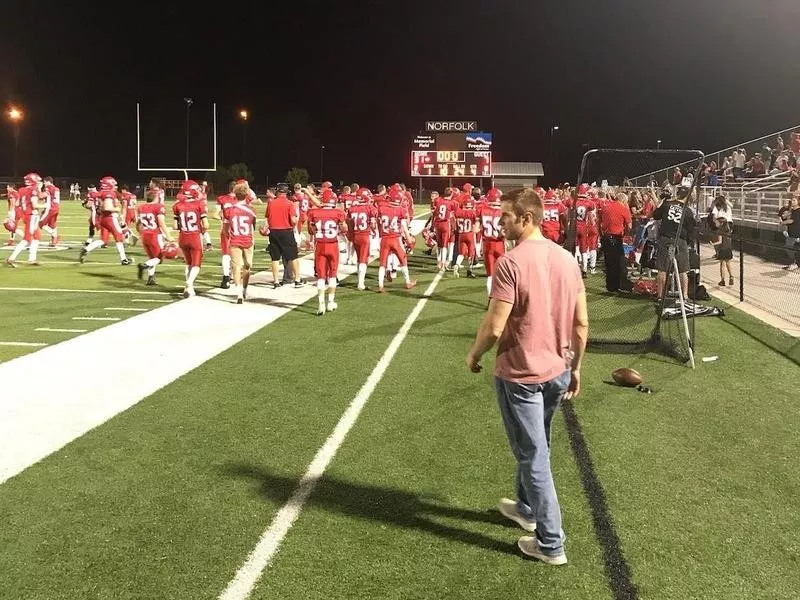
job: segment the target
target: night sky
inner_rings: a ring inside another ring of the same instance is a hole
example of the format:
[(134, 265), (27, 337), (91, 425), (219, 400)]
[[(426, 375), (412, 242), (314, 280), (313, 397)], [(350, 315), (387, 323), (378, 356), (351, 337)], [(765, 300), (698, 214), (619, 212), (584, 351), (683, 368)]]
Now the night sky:
[[(142, 102), (145, 131), (142, 162), (181, 167), (185, 160), (185, 97), (191, 97), (191, 165), (210, 164), (210, 101), (218, 103), (221, 163), (229, 164), (243, 157), (242, 123), (237, 116), (239, 108), (248, 108), (246, 159), (258, 183), (280, 180), (290, 166), (306, 167), (318, 180), (321, 145), (325, 144), (324, 179), (378, 183), (409, 179), (408, 168), (410, 141), (427, 120), (477, 120), (482, 130), (494, 132), (494, 160), (547, 160), (551, 124), (561, 127), (554, 137), (557, 179), (575, 179), (581, 145), (651, 147), (661, 138), (665, 147), (697, 147), (709, 151), (800, 123), (800, 2), (796, 0), (558, 0), (362, 1), (314, 2), (310, 1), (213, 3), (209, 12), (198, 3), (120, 3), (14, 2), (3, 8), (4, 27), (0, 42), (0, 90), (3, 105), (18, 104), (26, 111), (19, 147), (19, 174), (32, 170), (56, 176), (136, 178), (136, 102)], [(13, 137), (5, 119), (0, 130), (0, 175), (11, 175)]]

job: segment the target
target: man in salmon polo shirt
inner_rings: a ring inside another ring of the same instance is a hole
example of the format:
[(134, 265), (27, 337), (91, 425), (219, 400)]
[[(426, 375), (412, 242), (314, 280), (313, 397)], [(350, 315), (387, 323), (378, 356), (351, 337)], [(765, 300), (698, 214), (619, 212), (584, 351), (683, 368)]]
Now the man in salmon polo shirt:
[(533, 535), (520, 537), (517, 545), (524, 554), (550, 565), (566, 565), (565, 536), (561, 524), (561, 513), (550, 466), (550, 424), (561, 400), (575, 398), (580, 390), (580, 369), (588, 334), (588, 321), (585, 290), (579, 266), (570, 253), (543, 236), (540, 227), (543, 216), (542, 200), (533, 189), (520, 189), (503, 196), (500, 222), (506, 238), (517, 245), (497, 261), (488, 308), (466, 361), (471, 371), (478, 374), (481, 370), (480, 358), (498, 343), (495, 370), (495, 388), (507, 436), (517, 463), (516, 490), (518, 500), (502, 499), (498, 506), (499, 512)]

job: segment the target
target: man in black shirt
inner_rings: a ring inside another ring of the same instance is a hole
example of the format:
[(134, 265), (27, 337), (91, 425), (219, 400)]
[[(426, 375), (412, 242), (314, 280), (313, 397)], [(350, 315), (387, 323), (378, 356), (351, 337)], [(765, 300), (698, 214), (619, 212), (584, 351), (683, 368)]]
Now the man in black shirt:
[(696, 234), (696, 221), (694, 212), (687, 204), (692, 185), (691, 178), (684, 178), (677, 190), (674, 200), (670, 189), (666, 187), (659, 196), (662, 202), (655, 210), (653, 214), (653, 219), (659, 222), (658, 237), (656, 244), (657, 289), (659, 300), (663, 297), (667, 274), (674, 259), (677, 259), (678, 270), (683, 297), (688, 298), (688, 288), (689, 254), (688, 241), (694, 239)]
[(780, 214), (781, 222), (787, 229), (784, 231), (786, 252), (790, 263), (783, 267), (786, 270), (797, 270), (800, 266), (800, 198), (794, 195), (787, 211), (782, 210)]

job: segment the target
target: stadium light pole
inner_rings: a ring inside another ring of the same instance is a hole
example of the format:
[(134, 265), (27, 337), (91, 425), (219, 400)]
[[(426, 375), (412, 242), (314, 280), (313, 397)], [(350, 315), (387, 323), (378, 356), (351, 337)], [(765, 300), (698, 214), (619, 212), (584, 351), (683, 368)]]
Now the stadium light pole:
[(184, 101), (186, 105), (186, 132), (185, 165), (188, 170), (189, 165), (190, 131), (190, 109), (194, 101), (190, 98), (184, 97)]
[(20, 109), (12, 105), (7, 112), (7, 116), (12, 125), (14, 142), (13, 159), (13, 176), (15, 180), (18, 175), (18, 151), (21, 123), (25, 114)]
[(555, 132), (559, 130), (559, 125), (552, 125), (550, 129), (549, 147), (548, 158), (548, 169), (553, 170), (553, 163), (552, 159), (553, 151), (553, 137)]
[(320, 149), (320, 182), (324, 181), (323, 180), (323, 168), (324, 154), (325, 146), (321, 144)]
[(657, 140), (657, 149), (661, 149), (662, 140), (658, 139), (660, 140)]
[(239, 116), (242, 121), (242, 163), (246, 163), (246, 139), (247, 123), (249, 116), (249, 112), (245, 109), (241, 109), (239, 112)]

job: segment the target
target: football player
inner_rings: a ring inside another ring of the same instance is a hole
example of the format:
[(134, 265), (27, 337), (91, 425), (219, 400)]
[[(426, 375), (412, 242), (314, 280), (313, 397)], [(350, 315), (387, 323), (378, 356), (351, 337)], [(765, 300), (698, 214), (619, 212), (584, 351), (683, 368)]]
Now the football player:
[(119, 255), (121, 264), (125, 266), (132, 264), (131, 260), (127, 258), (123, 242), (124, 238), (122, 225), (120, 221), (123, 209), (116, 179), (110, 176), (105, 176), (100, 181), (100, 186), (95, 196), (97, 203), (99, 216), (97, 222), (102, 234), (101, 240), (95, 240), (82, 248), (79, 255), (79, 261), (83, 263), (88, 253), (104, 245), (111, 235), (114, 239)]
[(184, 299), (195, 296), (194, 283), (199, 273), (202, 262), (203, 250), (202, 234), (209, 230), (205, 204), (200, 201), (201, 193), (199, 185), (194, 180), (188, 180), (183, 182), (181, 190), (183, 196), (173, 205), (173, 211), (176, 227), (179, 232), (179, 245), (184, 256), (186, 285), (183, 294)]
[[(331, 189), (327, 188), (321, 192), (322, 207), (311, 209), (308, 214), (308, 232), (314, 238), (315, 254), (315, 273), (317, 281), (318, 298), (319, 302), (317, 315), (324, 315), (326, 311), (334, 311), (338, 308), (335, 299), (335, 291), (338, 283), (337, 276), (339, 261), (339, 235), (347, 231), (346, 215), (344, 210), (336, 207), (336, 196)], [(327, 307), (324, 299), (327, 288)]]
[(149, 274), (146, 285), (151, 286), (156, 285), (155, 273), (157, 265), (163, 260), (163, 252), (164, 248), (162, 241), (172, 242), (166, 223), (165, 210), (164, 205), (158, 202), (158, 196), (149, 189), (145, 197), (145, 203), (137, 208), (135, 221), (145, 254), (148, 258), (144, 263), (138, 265), (138, 276), (141, 280), (145, 271)]

